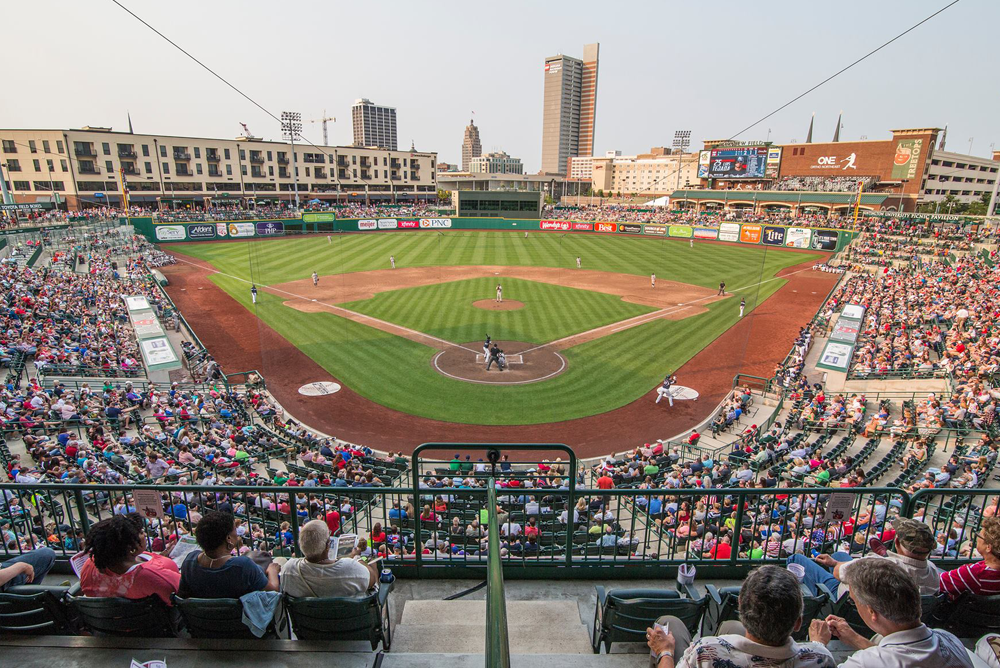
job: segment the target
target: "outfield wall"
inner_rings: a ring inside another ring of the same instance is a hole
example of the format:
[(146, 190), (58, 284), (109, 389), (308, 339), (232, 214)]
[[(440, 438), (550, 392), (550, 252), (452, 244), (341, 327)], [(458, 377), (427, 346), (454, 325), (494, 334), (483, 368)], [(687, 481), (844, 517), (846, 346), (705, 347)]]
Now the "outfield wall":
[(351, 232), (367, 233), (409, 231), (474, 230), (535, 231), (590, 233), (604, 235), (628, 235), (658, 238), (690, 239), (829, 251), (839, 251), (849, 243), (856, 233), (848, 230), (730, 222), (723, 222), (717, 227), (689, 225), (523, 219), (450, 217), (424, 218), (338, 219), (331, 212), (304, 213), (301, 219), (180, 223), (154, 223), (152, 218), (132, 218), (131, 222), (137, 231), (153, 242), (162, 243), (277, 237), (289, 234)]

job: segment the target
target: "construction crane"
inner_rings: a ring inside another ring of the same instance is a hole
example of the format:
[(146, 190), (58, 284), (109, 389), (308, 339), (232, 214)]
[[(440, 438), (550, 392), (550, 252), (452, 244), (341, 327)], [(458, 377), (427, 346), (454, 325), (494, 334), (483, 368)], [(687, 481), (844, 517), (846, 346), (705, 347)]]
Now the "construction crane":
[(322, 127), (323, 141), (324, 146), (328, 146), (328, 121), (336, 122), (336, 117), (326, 117), (326, 109), (323, 113), (323, 118), (319, 119), (310, 120), (306, 122), (313, 123), (322, 123)]
[(248, 139), (253, 139), (255, 138), (253, 134), (252, 134), (246, 124), (242, 122), (238, 123), (242, 126), (244, 132), (244, 136)]

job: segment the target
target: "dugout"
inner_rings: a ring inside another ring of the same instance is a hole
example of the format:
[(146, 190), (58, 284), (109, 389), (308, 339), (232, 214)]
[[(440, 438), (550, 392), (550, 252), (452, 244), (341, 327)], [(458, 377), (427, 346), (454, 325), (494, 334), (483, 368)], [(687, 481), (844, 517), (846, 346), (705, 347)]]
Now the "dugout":
[(483, 191), (459, 190), (454, 193), (457, 217), (499, 217), (511, 219), (540, 219), (544, 195), (541, 191)]

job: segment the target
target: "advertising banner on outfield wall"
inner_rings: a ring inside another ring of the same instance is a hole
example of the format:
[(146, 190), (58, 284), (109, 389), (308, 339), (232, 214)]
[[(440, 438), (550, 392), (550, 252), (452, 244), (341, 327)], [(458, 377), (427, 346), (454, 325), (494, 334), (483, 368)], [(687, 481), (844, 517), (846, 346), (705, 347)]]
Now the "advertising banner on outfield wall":
[(572, 227), (571, 223), (568, 221), (540, 220), (540, 230), (563, 231), (569, 231)]
[(183, 225), (157, 225), (155, 229), (155, 234), (158, 241), (181, 241), (185, 240), (185, 230)]
[(839, 237), (838, 231), (822, 230), (817, 230), (813, 232), (812, 241), (812, 249), (831, 251), (836, 250)]
[(583, 222), (572, 222), (572, 230), (577, 231), (593, 231), (594, 227), (593, 223)]
[(762, 233), (762, 226), (755, 224), (746, 224), (741, 226), (740, 231), (740, 240), (742, 243), (755, 244), (760, 242)]
[(668, 229), (668, 233), (670, 237), (687, 238), (691, 238), (693, 234), (693, 230), (690, 226), (682, 225), (670, 225)]
[(693, 233), (695, 239), (714, 240), (719, 237), (719, 230), (711, 228), (694, 228)]
[(255, 234), (255, 227), (254, 223), (229, 223), (228, 228), (229, 237), (253, 237)]
[(785, 234), (785, 228), (779, 227), (768, 226), (763, 228), (762, 243), (773, 246), (781, 246), (784, 244)]
[(617, 223), (595, 223), (594, 230), (598, 232), (615, 232), (617, 228)]
[(638, 224), (622, 223), (618, 225), (618, 233), (637, 234), (642, 234), (642, 226)]
[(420, 219), (420, 228), (449, 228), (453, 225), (451, 219), (443, 218), (436, 218), (432, 219)]
[(399, 228), (404, 229), (414, 229), (419, 228), (419, 222), (416, 220), (406, 220), (398, 222)]
[(228, 236), (228, 227), (226, 223), (215, 223), (217, 235), (220, 237), (224, 237)]
[(187, 234), (189, 239), (194, 240), (201, 240), (214, 239), (216, 236), (216, 226), (210, 223), (208, 224), (201, 224), (189, 225), (187, 228)]
[(396, 219), (378, 219), (378, 229), (397, 229), (398, 225)]
[(785, 233), (785, 247), (798, 248), (809, 248), (812, 231), (807, 228), (788, 227)]
[(370, 220), (365, 219), (361, 220), (358, 220), (358, 230), (373, 230), (377, 229), (378, 225), (378, 220)]
[(740, 240), (740, 226), (736, 223), (724, 222), (720, 224), (718, 235), (718, 239), (722, 241), (737, 242)]
[(336, 215), (332, 212), (315, 212), (311, 213), (303, 213), (302, 220), (305, 223), (332, 222), (336, 220)]
[(256, 223), (256, 232), (258, 236), (269, 236), (284, 235), (284, 222), (278, 222), (270, 221), (268, 222), (260, 222)]
[(666, 235), (667, 230), (666, 226), (662, 225), (648, 224), (644, 226), (644, 234), (651, 235), (662, 236)]

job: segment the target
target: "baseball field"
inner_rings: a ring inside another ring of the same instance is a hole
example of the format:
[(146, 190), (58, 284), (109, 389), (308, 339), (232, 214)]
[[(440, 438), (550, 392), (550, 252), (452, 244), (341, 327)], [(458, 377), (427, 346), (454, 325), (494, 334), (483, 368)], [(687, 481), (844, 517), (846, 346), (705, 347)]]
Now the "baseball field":
[[(434, 231), (312, 236), (268, 240), (192, 243), (164, 247), (182, 260), (177, 271), (199, 272), (255, 317), (256, 329), (241, 325), (228, 334), (234, 341), (260, 348), (260, 369), (267, 378), (278, 377), (287, 358), (268, 337), (275, 332), (351, 392), (400, 413), (451, 423), (478, 425), (537, 425), (593, 416), (630, 404), (655, 388), (667, 372), (673, 372), (740, 321), (740, 299), (746, 299), (744, 321), (789, 279), (821, 255), (773, 248), (672, 240), (547, 233)], [(486, 370), (481, 343), (487, 334), (500, 344), (510, 363), (506, 371)], [(190, 293), (179, 301), (186, 315), (198, 298)], [(681, 378), (679, 382), (698, 390), (698, 378)], [(746, 355), (745, 347), (731, 346), (726, 355)], [(501, 284), (503, 303), (496, 303), (496, 285)], [(251, 284), (259, 288), (256, 303), (251, 300)], [(802, 323), (813, 314), (796, 313)], [(726, 296), (716, 294), (724, 280)]]

